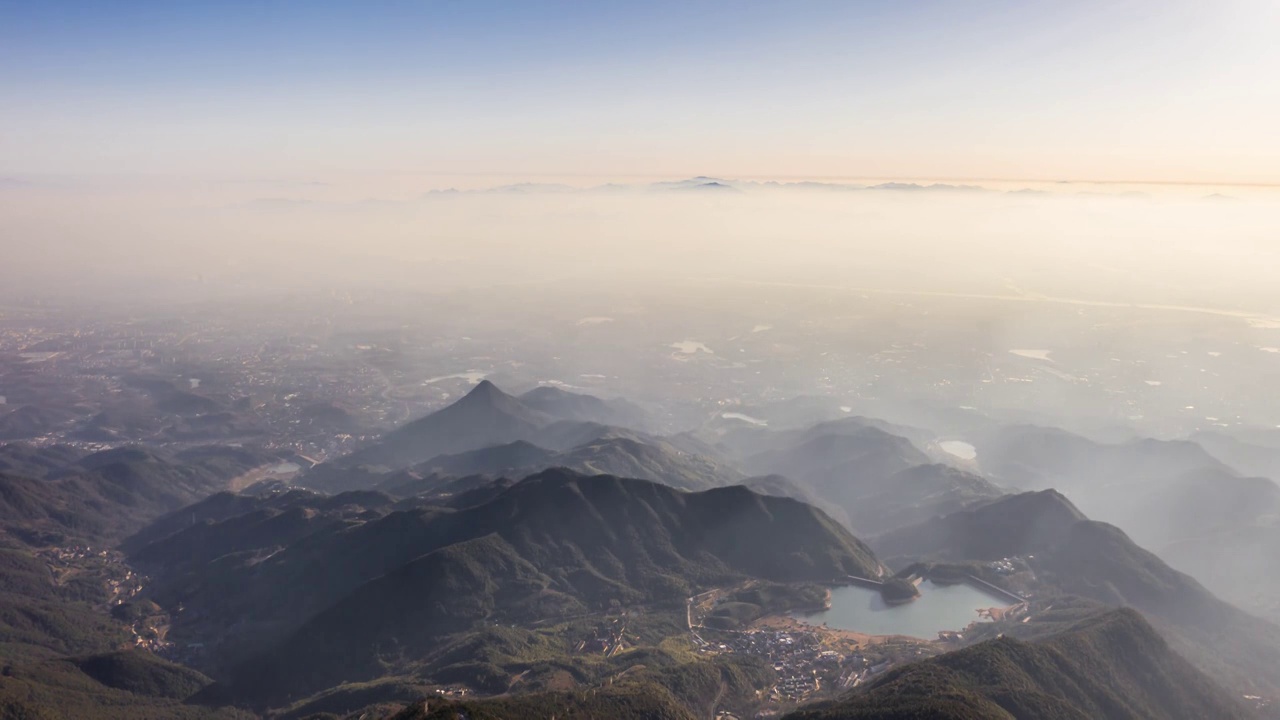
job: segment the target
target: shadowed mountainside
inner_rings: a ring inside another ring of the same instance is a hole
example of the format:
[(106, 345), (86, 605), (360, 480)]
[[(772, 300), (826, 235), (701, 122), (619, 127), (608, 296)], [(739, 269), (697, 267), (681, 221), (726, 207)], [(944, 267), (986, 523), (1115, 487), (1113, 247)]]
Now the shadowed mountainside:
[(1088, 519), (1059, 492), (1050, 490), (1006, 496), (977, 508), (958, 512), (915, 526), (894, 531), (873, 540), (878, 552), (896, 565), (916, 559), (951, 561), (992, 560), (1015, 556), (1026, 557), (1040, 581), (1062, 592), (1093, 599), (1111, 605), (1130, 606), (1144, 613), (1177, 650), (1216, 680), (1239, 691), (1274, 693), (1280, 685), (1280, 627), (1246, 613), (1214, 596), (1190, 576), (1172, 569), (1158, 557), (1136, 545), (1120, 528)]
[(890, 671), (885, 677), (839, 701), (806, 708), (787, 716), (787, 720), (905, 720), (919, 718), (945, 718), (957, 720), (1007, 720), (1011, 718), (1045, 720), (1144, 720), (1152, 718), (1183, 720), (1250, 718), (1252, 713), (1171, 649), (1137, 612), (1119, 609), (1082, 622), (1077, 627), (1045, 641), (1030, 643), (1010, 638), (1000, 638)]
[[(876, 575), (880, 566), (868, 548), (822, 512), (792, 499), (759, 495), (739, 485), (688, 494), (654, 482), (603, 476), (588, 477), (556, 468), (525, 479), (482, 504), (459, 510), (429, 507), (380, 514), (366, 508), (335, 521), (331, 514), (279, 508), (276, 512), (195, 525), (137, 550), (134, 556), (152, 570), (163, 605), (184, 602), (193, 624), (174, 631), (221, 636), (240, 658), (253, 646), (265, 651), (230, 674), (236, 694), (265, 700), (385, 672), (379, 660), (394, 656), (407, 663), (438, 637), (484, 622), (520, 622), (601, 610), (613, 602), (677, 606), (699, 589), (753, 577), (778, 581), (825, 581), (848, 575)], [(234, 549), (203, 568), (184, 563), (187, 552), (165, 553), (186, 544)], [(282, 523), (284, 535), (263, 534), (257, 550), (244, 547), (243, 538), (254, 536), (244, 524)], [(315, 532), (297, 537), (287, 534), (310, 522)]]
[[(18, 469), (39, 472), (38, 478), (0, 472), (0, 523), (11, 535), (33, 542), (70, 538), (93, 541), (116, 539), (156, 517), (223, 489), (232, 478), (272, 460), (272, 454), (245, 448), (215, 447), (196, 448), (175, 453), (137, 447), (123, 447), (77, 458), (58, 450), (33, 454), (24, 453), (20, 461), (11, 452), (9, 462)], [(70, 461), (57, 466), (50, 453)]]

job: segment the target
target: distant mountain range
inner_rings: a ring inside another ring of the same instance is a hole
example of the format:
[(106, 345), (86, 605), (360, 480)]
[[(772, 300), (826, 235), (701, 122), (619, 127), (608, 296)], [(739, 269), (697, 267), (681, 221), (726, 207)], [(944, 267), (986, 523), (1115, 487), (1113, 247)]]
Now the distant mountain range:
[(1197, 442), (1144, 440), (1115, 444), (1100, 443), (1053, 428), (1021, 426), (998, 429), (977, 442), (980, 468), (998, 482), (1025, 489), (1055, 487), (1094, 518), (1119, 525), (1140, 544), (1151, 549), (1172, 565), (1197, 576), (1218, 594), (1280, 623), (1280, 577), (1262, 570), (1280, 566), (1280, 546), (1273, 541), (1280, 536), (1280, 487), (1269, 478), (1242, 476), (1227, 460), (1253, 470), (1268, 469), (1278, 450), (1209, 433), (1197, 435)]
[(980, 468), (991, 477), (1010, 486), (1028, 490), (1054, 487), (1095, 518), (1123, 525), (1137, 540), (1154, 548), (1225, 525), (1253, 524), (1258, 518), (1280, 512), (1280, 487), (1268, 479), (1243, 477), (1194, 442), (1142, 440), (1118, 444), (1098, 443), (1055, 428), (1017, 426), (999, 429), (977, 443)]
[[(661, 437), (615, 423), (646, 421), (642, 410), (624, 401), (609, 401), (544, 386), (516, 398), (486, 380), (450, 406), (398, 428), (373, 445), (309, 472), (303, 483), (328, 492), (360, 488), (402, 486), (415, 477), (484, 475), (520, 478), (555, 466), (591, 473), (652, 480), (690, 491), (740, 483), (749, 475), (786, 477), (790, 482), (773, 485), (804, 501), (820, 503), (830, 514), (862, 535), (877, 534), (1001, 495), (1003, 491), (977, 475), (935, 463), (921, 448), (934, 440), (928, 431), (861, 417), (843, 417), (792, 430), (731, 427), (721, 435)], [(396, 469), (408, 469), (409, 477), (390, 475)]]
[[(728, 179), (716, 177), (699, 176), (685, 179), (632, 185), (610, 184), (586, 187), (578, 187), (557, 183), (523, 183), (471, 190), (444, 189), (431, 191), (424, 197), (431, 198), (470, 194), (498, 194), (511, 195), (589, 193), (652, 193), (693, 192), (724, 190), (734, 192), (787, 191), (849, 192), (860, 191), (890, 192), (969, 193), (979, 192), (1015, 194), (1051, 194), (1048, 190), (1025, 188), (1010, 190), (1000, 190), (972, 184), (956, 184), (924, 181), (920, 182), (891, 181), (871, 184), (805, 181), (787, 182)], [(1095, 192), (1076, 192), (1081, 195), (1114, 195), (1118, 197), (1136, 195), (1131, 192), (1101, 193)], [(297, 200), (300, 207), (307, 204)], [(275, 199), (278, 204), (284, 200)]]
[(414, 466), (442, 455), (453, 455), (521, 441), (557, 452), (616, 432), (623, 435), (632, 435), (637, 431), (611, 426), (616, 419), (646, 425), (643, 411), (627, 402), (610, 402), (549, 387), (538, 388), (521, 397), (509, 395), (487, 380), (482, 380), (463, 398), (443, 409), (407, 424), (389, 433), (376, 444), (337, 461), (336, 467), (379, 466), (393, 469)]
[(747, 446), (758, 450), (743, 460), (749, 471), (787, 476), (814, 497), (838, 507), (854, 532), (868, 536), (913, 523), (983, 500), (999, 497), (1003, 491), (981, 477), (935, 463), (909, 439), (881, 428), (890, 426), (858, 417), (818, 424), (806, 430), (771, 434), (754, 433), (756, 441)]
[(1201, 431), (1187, 439), (1197, 444), (1216, 459), (1247, 476), (1254, 477), (1280, 478), (1280, 440), (1273, 440), (1269, 443), (1262, 438), (1252, 441), (1217, 432)]
[(639, 406), (624, 399), (612, 399), (606, 400), (590, 395), (572, 392), (550, 385), (543, 385), (520, 395), (519, 400), (525, 405), (554, 418), (624, 427), (640, 431), (647, 431), (653, 423), (647, 412)]

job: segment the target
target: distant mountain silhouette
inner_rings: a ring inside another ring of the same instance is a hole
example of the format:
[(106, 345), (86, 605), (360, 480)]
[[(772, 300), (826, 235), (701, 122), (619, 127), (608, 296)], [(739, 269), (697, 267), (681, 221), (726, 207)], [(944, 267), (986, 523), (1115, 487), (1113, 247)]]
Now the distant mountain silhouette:
[(548, 386), (537, 388), (520, 397), (511, 396), (485, 380), (454, 404), (390, 432), (376, 444), (310, 471), (302, 482), (311, 487), (328, 491), (391, 485), (393, 480), (384, 473), (395, 468), (410, 468), (418, 475), (505, 475), (516, 479), (552, 467), (566, 467), (590, 474), (608, 474), (654, 480), (685, 489), (703, 489), (739, 480), (743, 474), (726, 464), (682, 449), (685, 441), (661, 438), (609, 422), (649, 423), (642, 409), (625, 401), (601, 399)]
[(841, 413), (836, 417), (815, 422), (807, 421), (791, 427), (801, 417), (815, 415), (820, 417), (829, 413), (824, 412), (825, 404), (802, 402), (798, 399), (793, 403), (777, 403), (747, 413), (759, 412), (762, 417), (769, 418), (769, 427), (737, 427), (724, 433), (719, 442), (732, 452), (745, 457), (769, 451), (779, 451), (820, 436), (837, 436), (856, 437), (868, 429), (878, 430), (889, 435), (907, 439), (916, 449), (921, 451), (935, 439), (936, 434), (928, 430), (892, 423), (878, 419)]
[(1242, 477), (1195, 442), (1144, 439), (1120, 444), (1099, 443), (1056, 429), (1020, 425), (996, 431), (978, 445), (978, 458), (981, 468), (997, 480), (1022, 489), (1057, 488), (1092, 517), (1121, 526), (1138, 541), (1155, 549), (1223, 527), (1252, 525), (1280, 513), (1280, 486), (1264, 478)]
[(560, 420), (590, 422), (624, 427), (636, 430), (647, 430), (651, 424), (646, 412), (637, 405), (622, 399), (605, 400), (591, 395), (570, 392), (554, 386), (544, 384), (518, 397), (524, 405)]
[(670, 192), (706, 191), (733, 192), (740, 192), (731, 181), (711, 177), (700, 176), (678, 181), (656, 182), (649, 185), (650, 190)]
[(902, 191), (957, 192), (986, 192), (987, 188), (971, 185), (954, 185), (942, 183), (935, 183), (927, 185), (923, 185), (916, 183), (888, 182), (872, 186), (868, 189), (877, 190)]
[(871, 484), (902, 470), (929, 462), (929, 458), (916, 448), (906, 439), (872, 427), (860, 427), (850, 432), (808, 434), (801, 436), (798, 442), (779, 449), (762, 452), (748, 459), (749, 468), (762, 472), (783, 474), (805, 483), (822, 494), (847, 492), (851, 483), (856, 484), (859, 480)]
[(362, 464), (405, 467), (417, 464), (439, 455), (457, 453), (534, 438), (539, 429), (555, 423), (554, 417), (528, 406), (516, 398), (503, 392), (488, 380), (482, 380), (467, 395), (445, 408), (401, 427), (386, 435), (379, 443), (340, 460), (338, 464), (349, 467)]
[(1216, 432), (1202, 431), (1192, 435), (1189, 439), (1202, 447), (1214, 457), (1244, 475), (1248, 476), (1280, 479), (1280, 448), (1260, 443), (1249, 442), (1227, 434)]
[(1056, 487), (1092, 518), (1112, 523), (1171, 564), (1198, 577), (1220, 595), (1280, 621), (1280, 582), (1257, 568), (1280, 566), (1280, 548), (1270, 541), (1280, 527), (1280, 486), (1266, 477), (1243, 477), (1226, 462), (1254, 471), (1268, 470), (1278, 454), (1269, 447), (1211, 433), (1197, 434), (1197, 442), (1141, 439), (1117, 444), (1100, 443), (1057, 429), (1028, 426), (1001, 428), (978, 442), (978, 461), (982, 469), (999, 482), (1022, 488)]
[(869, 536), (1001, 495), (1002, 491), (981, 477), (932, 463), (929, 457), (907, 438), (887, 432), (876, 423), (858, 417), (818, 424), (806, 430), (758, 436), (755, 445), (766, 448), (744, 460), (750, 471), (786, 476), (814, 496), (839, 508), (855, 532)]

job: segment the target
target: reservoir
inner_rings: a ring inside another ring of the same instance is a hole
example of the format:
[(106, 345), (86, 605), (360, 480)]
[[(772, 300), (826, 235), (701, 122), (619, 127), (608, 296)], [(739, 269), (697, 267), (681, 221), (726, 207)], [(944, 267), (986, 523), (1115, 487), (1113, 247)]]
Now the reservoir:
[(976, 448), (971, 444), (963, 441), (955, 440), (946, 440), (938, 443), (939, 448), (950, 455), (963, 460), (975, 460), (977, 453)]
[(926, 580), (919, 585), (921, 596), (910, 602), (898, 605), (886, 605), (878, 590), (854, 585), (832, 588), (830, 609), (808, 614), (794, 614), (797, 618), (813, 625), (825, 624), (830, 628), (876, 635), (905, 635), (925, 639), (933, 639), (943, 630), (960, 631), (979, 618), (978, 608), (1006, 607), (1009, 603), (981, 591), (968, 584), (940, 585)]

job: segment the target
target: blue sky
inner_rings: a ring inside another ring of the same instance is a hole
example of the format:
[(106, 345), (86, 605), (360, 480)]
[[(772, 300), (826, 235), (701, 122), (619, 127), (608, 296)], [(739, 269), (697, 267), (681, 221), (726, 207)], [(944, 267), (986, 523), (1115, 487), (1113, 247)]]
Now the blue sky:
[(1069, 2), (465, 2), (452, 0), (405, 2), (0, 2), (0, 173), (101, 174), (305, 178), (349, 171), (613, 177), (696, 173), (788, 177), (984, 177), (1211, 182), (1280, 182), (1280, 49), (1280, 9), (1271, 0)]

